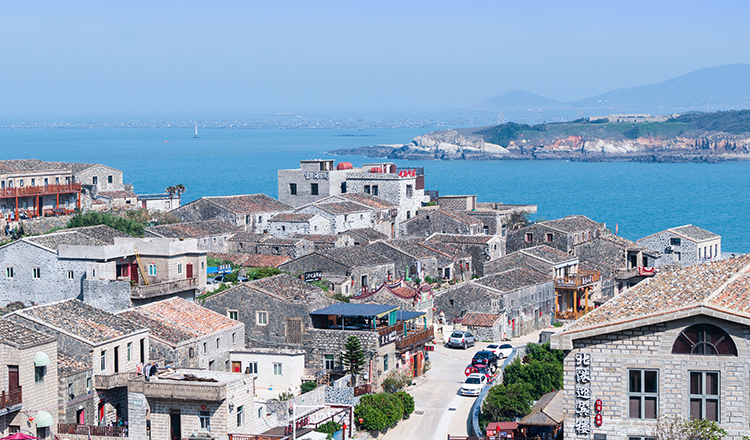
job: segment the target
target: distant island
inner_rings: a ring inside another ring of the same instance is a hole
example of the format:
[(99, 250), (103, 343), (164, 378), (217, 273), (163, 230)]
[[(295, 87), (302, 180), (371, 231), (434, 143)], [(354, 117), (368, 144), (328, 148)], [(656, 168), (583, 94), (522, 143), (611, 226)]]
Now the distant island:
[(584, 118), (569, 122), (529, 125), (510, 122), (496, 126), (441, 130), (416, 137), (411, 143), (403, 145), (378, 145), (349, 149), (332, 150), (328, 153), (412, 160), (545, 160), (675, 162), (713, 162), (750, 160), (750, 110), (707, 113), (692, 113), (681, 115), (655, 116), (640, 114), (614, 115)]

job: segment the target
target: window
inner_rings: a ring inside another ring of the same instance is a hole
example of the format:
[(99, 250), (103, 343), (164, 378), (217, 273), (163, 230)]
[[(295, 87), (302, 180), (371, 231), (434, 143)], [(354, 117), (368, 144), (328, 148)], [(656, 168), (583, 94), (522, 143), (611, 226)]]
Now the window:
[(407, 219), (410, 219), (411, 217), (411, 212), (409, 211), (407, 211), (406, 216)]
[(46, 367), (44, 366), (35, 366), (35, 382), (43, 382), (45, 374), (46, 374)]
[(106, 350), (102, 350), (100, 354), (100, 370), (103, 371), (106, 369)]
[(453, 299), (449, 299), (449, 305), (453, 306), (454, 305), (454, 301)]
[(677, 246), (681, 245), (681, 238), (677, 237), (674, 237), (670, 238), (670, 245), (675, 246)]
[(199, 414), (200, 426), (201, 430), (210, 432), (210, 412), (208, 411), (200, 411)]
[(653, 419), (657, 418), (658, 406), (658, 370), (628, 370), (629, 380), (629, 418), (642, 419)]
[(34, 186), (35, 184), (35, 180), (33, 177), (31, 180), (31, 186)]
[(273, 363), (273, 374), (279, 376), (283, 375), (282, 374), (282, 364), (280, 363)]
[(227, 316), (231, 319), (236, 320), (238, 320), (238, 311), (236, 310), (228, 310), (227, 312)]
[(317, 183), (312, 183), (311, 186), (311, 195), (317, 196), (319, 194), (318, 185)]
[(702, 372), (690, 371), (689, 397), (690, 401), (690, 418), (703, 419), (719, 422), (719, 372)]
[(260, 311), (256, 312), (256, 324), (259, 325), (267, 325), (268, 323), (268, 313), (264, 311)]
[(74, 271), (70, 270), (68, 270), (67, 273), (67, 279), (69, 280), (73, 280), (74, 278)]
[(507, 233), (507, 225), (503, 224), (501, 228), (501, 233), (502, 237), (505, 237)]
[(87, 378), (86, 381), (86, 389), (87, 393), (90, 392), (91, 388), (91, 378)]
[(372, 188), (372, 195), (377, 196), (379, 195), (379, 190), (378, 185), (373, 185)]
[(289, 186), (290, 195), (297, 195), (297, 184), (295, 183), (290, 183)]
[(216, 341), (216, 348), (219, 349), (220, 347), (220, 338), (217, 338)]
[(244, 410), (243, 412), (244, 407), (242, 406), (238, 406), (237, 409), (237, 427), (242, 426), (242, 425), (244, 421)]
[(108, 175), (108, 183), (112, 184), (113, 182), (113, 177), (112, 175)]
[(526, 233), (525, 236), (525, 241), (528, 242), (532, 242), (533, 240), (533, 233)]
[(383, 371), (388, 371), (389, 367), (388, 356), (388, 354), (385, 354), (383, 359)]
[(182, 263), (180, 262), (178, 262), (177, 267), (177, 272), (178, 274), (182, 274)]
[(129, 363), (132, 359), (132, 342), (128, 342), (127, 345), (127, 360)]
[(68, 386), (68, 396), (70, 400), (76, 399), (75, 398), (74, 390), (73, 386), (73, 383), (69, 383)]
[(203, 344), (203, 353), (207, 353), (207, 344), (205, 341)]
[(344, 222), (347, 222), (348, 220), (348, 214), (344, 214)]
[(413, 196), (413, 186), (411, 185), (406, 185), (406, 195), (409, 199), (410, 198)]
[(6, 267), (6, 277), (9, 278), (14, 278), (14, 268), (9, 266), (10, 267)]
[(681, 261), (681, 253), (679, 252), (674, 252), (674, 260), (677, 261)]
[(32, 277), (35, 279), (39, 279), (41, 275), (41, 268), (39, 267), (36, 267), (32, 268)]
[(685, 329), (681, 332), (675, 341), (672, 348), (672, 354), (680, 354), (726, 356), (737, 356), (737, 349), (732, 339), (725, 331), (718, 327), (710, 324), (696, 324)]
[(342, 194), (347, 193), (347, 187), (346, 182), (342, 182), (340, 187), (341, 191)]
[(22, 179), (20, 179), (19, 184), (20, 187), (23, 187), (24, 185), (24, 180)]
[(333, 370), (335, 366), (335, 364), (334, 355), (324, 355), (324, 369), (327, 370)]
[(545, 237), (545, 241), (548, 242), (553, 242), (553, 234), (551, 233), (547, 233)]
[(236, 333), (232, 333), (232, 343), (235, 343), (236, 341)]
[(249, 362), (247, 367), (246, 372), (250, 374), (257, 374), (258, 372), (258, 366), (257, 362)]
[(364, 185), (364, 192), (368, 194), (372, 193), (371, 192), (371, 188), (370, 185)]
[(157, 274), (157, 269), (156, 264), (152, 263), (148, 265), (148, 272), (149, 276), (156, 276)]
[(190, 347), (189, 350), (189, 358), (194, 358), (195, 354), (195, 352), (194, 348)]

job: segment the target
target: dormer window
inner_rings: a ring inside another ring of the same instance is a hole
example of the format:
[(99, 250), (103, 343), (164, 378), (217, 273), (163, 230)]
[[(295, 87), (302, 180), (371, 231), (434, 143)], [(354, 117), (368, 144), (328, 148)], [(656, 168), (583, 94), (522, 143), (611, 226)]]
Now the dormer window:
[(710, 324), (696, 324), (685, 329), (681, 332), (675, 341), (672, 348), (672, 354), (708, 355), (719, 356), (737, 356), (737, 350), (732, 338), (725, 331), (718, 327)]

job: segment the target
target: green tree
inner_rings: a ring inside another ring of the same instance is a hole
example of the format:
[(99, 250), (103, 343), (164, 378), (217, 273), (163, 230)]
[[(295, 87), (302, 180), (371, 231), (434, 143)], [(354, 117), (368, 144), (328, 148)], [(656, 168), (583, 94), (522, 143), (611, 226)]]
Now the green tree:
[(507, 386), (517, 383), (525, 383), (531, 385), (531, 395), (534, 400), (549, 392), (563, 388), (563, 360), (564, 354), (558, 350), (550, 350), (550, 343), (540, 344), (529, 343), (527, 347), (527, 353), (523, 360), (516, 358), (504, 370), (503, 384)]
[(356, 336), (352, 335), (347, 340), (344, 349), (341, 353), (340, 358), (340, 363), (348, 373), (352, 375), (352, 387), (356, 382), (356, 377), (361, 371), (365, 363), (365, 358), (360, 339)]
[(145, 228), (143, 224), (130, 219), (118, 217), (109, 213), (89, 212), (83, 215), (79, 212), (68, 221), (67, 228), (71, 228), (101, 225), (107, 225), (124, 233), (136, 237), (143, 237)]
[(508, 385), (502, 384), (491, 387), (483, 403), (481, 416), (483, 421), (513, 421), (531, 412), (533, 399), (531, 394), (532, 386), (526, 383), (519, 382)]
[(703, 419), (685, 419), (678, 416), (666, 416), (658, 419), (656, 424), (652, 426), (649, 436), (657, 440), (721, 440), (727, 435), (727, 431), (723, 429), (715, 422)]
[[(317, 382), (307, 381), (301, 384), (301, 394), (304, 394), (313, 390), (317, 388)], [(324, 432), (326, 431), (322, 431), (320, 432)]]

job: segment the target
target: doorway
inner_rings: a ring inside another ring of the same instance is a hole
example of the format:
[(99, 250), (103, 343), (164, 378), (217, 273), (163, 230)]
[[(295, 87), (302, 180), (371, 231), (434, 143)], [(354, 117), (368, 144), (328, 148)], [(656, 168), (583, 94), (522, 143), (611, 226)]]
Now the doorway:
[(114, 373), (119, 373), (119, 346), (118, 346), (114, 348)]
[(79, 425), (85, 425), (85, 409), (81, 409), (76, 411), (76, 423)]
[(241, 362), (233, 361), (232, 360), (231, 371), (234, 372), (241, 372)]
[(186, 278), (192, 278), (193, 276), (193, 264), (191, 263), (187, 263), (186, 266)]
[(179, 409), (171, 411), (170, 416), (171, 440), (182, 440), (181, 431), (181, 420), (180, 413)]
[(9, 397), (13, 398), (17, 393), (20, 387), (19, 380), (19, 370), (18, 366), (10, 365), (8, 367), (8, 388), (10, 396)]

